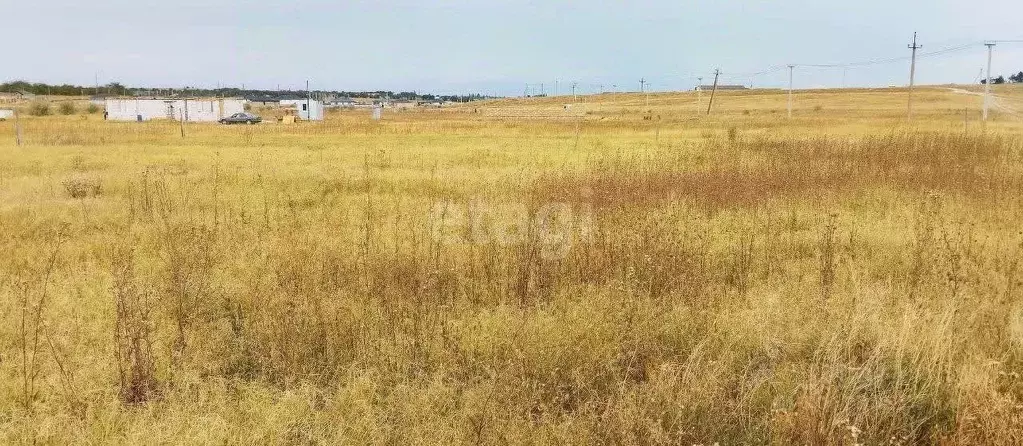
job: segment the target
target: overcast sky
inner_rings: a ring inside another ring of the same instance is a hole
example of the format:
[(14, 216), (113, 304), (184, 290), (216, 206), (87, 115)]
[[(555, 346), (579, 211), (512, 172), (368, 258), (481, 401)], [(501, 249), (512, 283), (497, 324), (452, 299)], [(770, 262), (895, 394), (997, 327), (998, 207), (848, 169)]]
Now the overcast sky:
[[(604, 89), (639, 90), (639, 78), (647, 78), (654, 90), (691, 89), (697, 77), (719, 68), (727, 74), (722, 82), (774, 86), (787, 84), (786, 69), (751, 77), (746, 74), (789, 64), (832, 64), (908, 56), (913, 31), (919, 31), (924, 53), (990, 39), (1023, 40), (1023, 2), (1016, 0), (951, 1), (947, 0), (788, 0), (776, 1), (680, 0), (611, 2), (581, 1), (404, 1), (272, 0), (0, 0), (4, 34), (0, 80), (24, 80), (91, 85), (97, 73), (101, 83), (116, 81), (133, 86), (191, 86), (244, 85), (250, 88), (301, 88), (308, 78), (315, 89), (362, 90), (411, 90), (446, 93), (471, 92), (520, 96), (528, 83), (552, 93), (556, 82), (564, 94), (574, 80), (582, 91)], [(796, 87), (892, 85), (907, 83), (909, 61), (850, 68), (797, 68)], [(920, 83), (975, 82), (987, 56), (980, 43), (963, 51), (921, 58), (917, 75)], [(1023, 71), (1023, 43), (1004, 43), (996, 47), (994, 73)]]

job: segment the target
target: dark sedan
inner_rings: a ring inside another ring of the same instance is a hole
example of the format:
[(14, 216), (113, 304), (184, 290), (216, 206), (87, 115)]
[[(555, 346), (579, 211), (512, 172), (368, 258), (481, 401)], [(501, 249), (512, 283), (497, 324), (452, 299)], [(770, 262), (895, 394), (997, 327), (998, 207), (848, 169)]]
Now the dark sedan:
[(256, 124), (262, 122), (262, 118), (258, 116), (248, 113), (237, 113), (230, 116), (220, 119), (219, 122), (223, 124)]

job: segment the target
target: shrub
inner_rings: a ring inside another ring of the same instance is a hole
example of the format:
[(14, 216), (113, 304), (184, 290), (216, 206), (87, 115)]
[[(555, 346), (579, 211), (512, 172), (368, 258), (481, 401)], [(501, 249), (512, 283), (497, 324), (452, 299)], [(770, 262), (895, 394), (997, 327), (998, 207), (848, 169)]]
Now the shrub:
[(48, 103), (42, 102), (35, 102), (30, 105), (29, 110), (29, 114), (33, 116), (46, 116), (50, 114), (50, 108)]
[(75, 105), (71, 102), (61, 102), (58, 108), (59, 112), (63, 115), (70, 115), (74, 114), (76, 110)]
[(70, 178), (63, 182), (66, 191), (70, 197), (78, 199), (82, 198), (86, 198), (90, 196), (96, 197), (101, 195), (103, 191), (102, 186), (98, 180), (89, 178)]

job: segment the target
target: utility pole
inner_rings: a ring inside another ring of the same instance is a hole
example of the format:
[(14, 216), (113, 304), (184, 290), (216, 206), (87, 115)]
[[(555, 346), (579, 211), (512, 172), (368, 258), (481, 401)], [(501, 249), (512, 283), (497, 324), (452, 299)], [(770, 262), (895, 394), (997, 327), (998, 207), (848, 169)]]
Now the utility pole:
[(181, 111), (180, 128), (181, 137), (185, 139), (185, 122), (187, 118), (188, 102), (187, 103), (188, 97), (188, 89), (187, 86), (184, 90), (185, 94), (183, 101), (183, 107)]
[(788, 66), (790, 73), (789, 80), (788, 103), (788, 118), (791, 119), (793, 111), (793, 74), (795, 65), (790, 64)]
[[(645, 88), (645, 84), (646, 84), (645, 78), (641, 78), (640, 82), (641, 86), (641, 93), (645, 93), (646, 92)], [(649, 94), (646, 94), (645, 107), (649, 108)]]
[(915, 66), (917, 50), (923, 47), (921, 45), (917, 45), (917, 33), (914, 31), (913, 43), (907, 47), (912, 50), (910, 77), (908, 99), (908, 119), (912, 120), (913, 114), (913, 92), (915, 80)]
[(702, 90), (703, 92), (702, 83), (703, 77), (698, 77), (698, 84), (697, 88), (698, 98), (698, 104), (702, 102)]
[(578, 84), (577, 82), (573, 82), (571, 88), (572, 88), (573, 102), (577, 102), (576, 89)]
[(987, 121), (989, 113), (989, 108), (991, 100), (991, 92), (992, 75), (991, 71), (993, 47), (995, 46), (995, 42), (989, 42), (984, 44), (986, 45), (988, 50), (987, 69), (983, 106), (983, 120)]
[(22, 144), (21, 130), (18, 111), (17, 107), (12, 107), (14, 115), (14, 128), (15, 132), (16, 146), (21, 146)]
[(306, 120), (310, 122), (312, 117), (311, 100), (311, 94), (309, 86), (309, 80), (307, 80), (306, 83), (307, 98), (306, 111)]
[(720, 69), (715, 69), (715, 76), (710, 100), (708, 104), (707, 115), (711, 115), (710, 114), (716, 93), (720, 73)]

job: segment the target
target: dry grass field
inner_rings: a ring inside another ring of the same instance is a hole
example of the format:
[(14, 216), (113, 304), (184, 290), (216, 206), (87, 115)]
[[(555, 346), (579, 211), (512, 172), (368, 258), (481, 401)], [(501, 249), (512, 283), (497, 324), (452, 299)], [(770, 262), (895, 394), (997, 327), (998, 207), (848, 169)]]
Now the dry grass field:
[[(12, 121), (0, 123), (0, 329), (0, 444), (1021, 444), (1023, 435), (1023, 119), (1000, 107), (985, 126), (979, 120), (980, 97), (935, 86), (918, 91), (916, 120), (906, 123), (904, 92), (891, 89), (799, 92), (794, 119), (786, 120), (786, 94), (780, 90), (719, 94), (711, 117), (693, 93), (587, 95), (566, 110), (570, 98), (499, 100), (434, 110), (387, 112), (375, 123), (364, 110), (331, 114), (326, 122), (245, 126), (188, 125), (183, 139), (176, 123), (114, 123), (84, 112), (21, 118), (24, 145), (16, 147)], [(1023, 90), (999, 87), (1004, 106), (1023, 110)]]

